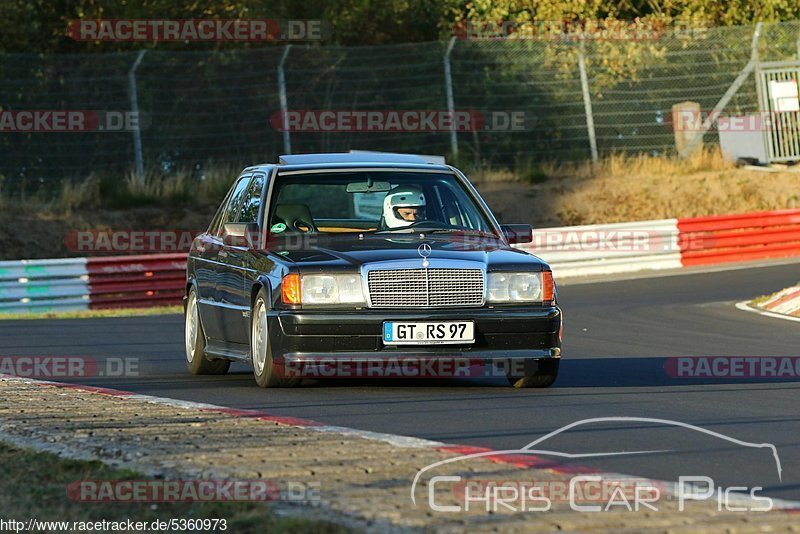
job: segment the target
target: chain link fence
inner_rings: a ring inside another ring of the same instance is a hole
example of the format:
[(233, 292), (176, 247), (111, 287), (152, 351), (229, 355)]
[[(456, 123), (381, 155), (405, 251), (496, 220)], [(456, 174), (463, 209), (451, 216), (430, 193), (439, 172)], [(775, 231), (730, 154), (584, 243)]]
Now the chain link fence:
[[(750, 60), (754, 27), (722, 27), (679, 33), (657, 39), (573, 42), (532, 40), (462, 40), (374, 47), (284, 46), (209, 52), (146, 52), (134, 70), (140, 52), (51, 56), (5, 55), (0, 62), (0, 107), (4, 110), (82, 110), (126, 113), (138, 106), (143, 164), (147, 173), (168, 173), (187, 168), (198, 174), (216, 165), (239, 166), (273, 160), (290, 146), (293, 153), (357, 149), (442, 154), (464, 166), (481, 165), (512, 167), (523, 162), (587, 159), (592, 155), (588, 119), (593, 119), (598, 154), (621, 151), (667, 154), (675, 152), (670, 107), (684, 100), (699, 102), (702, 110), (711, 110)], [(129, 129), (110, 131), (97, 129), (77, 132), (0, 132), (0, 184), (6, 191), (106, 173), (130, 173), (135, 167), (134, 133)], [(468, 131), (354, 131), (281, 131), (273, 120), (281, 108), (280, 66), (282, 64), (286, 110), (449, 110), (447, 83), (452, 83), (452, 109), (489, 114), (493, 112), (524, 114), (523, 127), (515, 129), (476, 128)], [(800, 22), (765, 24), (757, 47), (760, 61), (798, 59)], [(726, 111), (755, 111), (759, 105), (752, 75), (728, 104)], [(718, 142), (713, 130), (705, 136), (705, 143)], [(587, 78), (583, 84), (579, 68), (582, 57)]]

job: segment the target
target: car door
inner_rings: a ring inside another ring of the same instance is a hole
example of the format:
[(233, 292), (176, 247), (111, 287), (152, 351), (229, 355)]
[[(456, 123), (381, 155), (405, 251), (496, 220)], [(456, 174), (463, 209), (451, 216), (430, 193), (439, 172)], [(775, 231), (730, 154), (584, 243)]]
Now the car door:
[[(222, 322), (224, 318), (221, 310), (222, 306), (219, 297), (219, 290), (220, 278), (225, 275), (225, 269), (220, 256), (223, 250), (223, 236), (224, 224), (226, 220), (237, 213), (250, 179), (250, 173), (237, 179), (230, 191), (218, 219), (200, 244), (206, 248), (202, 253), (202, 263), (207, 266), (207, 272), (203, 273), (203, 278), (201, 292), (202, 301), (201, 310), (201, 318), (206, 336), (211, 339), (225, 340), (225, 329)], [(198, 285), (201, 285), (200, 274), (198, 272)]]
[(207, 231), (199, 236), (195, 244), (195, 249), (192, 255), (193, 269), (198, 298), (198, 308), (202, 326), (207, 337), (219, 339), (221, 330), (218, 325), (218, 316), (216, 304), (216, 288), (219, 264), (218, 258), (222, 243), (219, 234), (224, 214), (228, 211), (231, 195), (235, 187), (232, 186), (211, 222)]
[(224, 228), (226, 223), (245, 224), (253, 208), (257, 211), (260, 204), (264, 182), (264, 172), (259, 172), (249, 177), (244, 187), (234, 192), (234, 196), (240, 197), (235, 209), (229, 211), (223, 221), (222, 245), (219, 255), (219, 261), (216, 297), (224, 342), (246, 345), (249, 343), (249, 327), (250, 295), (247, 274), (249, 270), (248, 259), (250, 248), (247, 237), (225, 235)]

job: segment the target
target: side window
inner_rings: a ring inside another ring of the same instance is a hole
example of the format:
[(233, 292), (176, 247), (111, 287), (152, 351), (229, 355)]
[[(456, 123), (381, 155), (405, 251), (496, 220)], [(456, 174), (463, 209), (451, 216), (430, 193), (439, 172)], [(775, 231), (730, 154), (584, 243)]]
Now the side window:
[(435, 189), (440, 208), (446, 223), (456, 226), (463, 226), (464, 222), (459, 211), (457, 202), (451, 191), (444, 187), (437, 186)]
[(210, 235), (218, 235), (221, 224), (222, 218), (228, 206), (233, 189), (233, 185), (226, 195), (223, 201), (220, 205), (213, 219), (208, 228), (207, 233)]
[(246, 197), (244, 199), (237, 222), (242, 223), (256, 222), (257, 220), (262, 197), (262, 191), (265, 178), (265, 174), (256, 174), (253, 178), (247, 191)]
[(225, 199), (218, 209), (207, 230), (208, 235), (216, 235), (217, 233), (224, 209), (226, 207), (229, 196), (226, 196)]
[(223, 223), (229, 223), (236, 222), (243, 201), (247, 191), (251, 176), (250, 175), (241, 177), (235, 186), (231, 195), (223, 217)]

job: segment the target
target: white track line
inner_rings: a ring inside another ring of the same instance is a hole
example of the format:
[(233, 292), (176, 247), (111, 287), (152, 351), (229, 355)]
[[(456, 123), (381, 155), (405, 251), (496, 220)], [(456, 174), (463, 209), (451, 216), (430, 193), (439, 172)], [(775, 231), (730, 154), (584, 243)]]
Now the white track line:
[(749, 301), (743, 301), (735, 304), (736, 308), (740, 310), (755, 313), (764, 316), (772, 318), (782, 319), (791, 321), (800, 322), (800, 318), (777, 313), (762, 310), (749, 306)]

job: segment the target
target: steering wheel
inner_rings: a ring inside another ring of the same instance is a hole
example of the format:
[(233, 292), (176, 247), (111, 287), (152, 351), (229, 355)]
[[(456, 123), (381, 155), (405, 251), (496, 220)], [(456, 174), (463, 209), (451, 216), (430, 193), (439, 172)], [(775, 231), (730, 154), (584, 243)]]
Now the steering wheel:
[(282, 219), (284, 223), (291, 231), (303, 233), (318, 232), (318, 230), (314, 224), (310, 221), (303, 220), (298, 218), (292, 218), (290, 219)]

